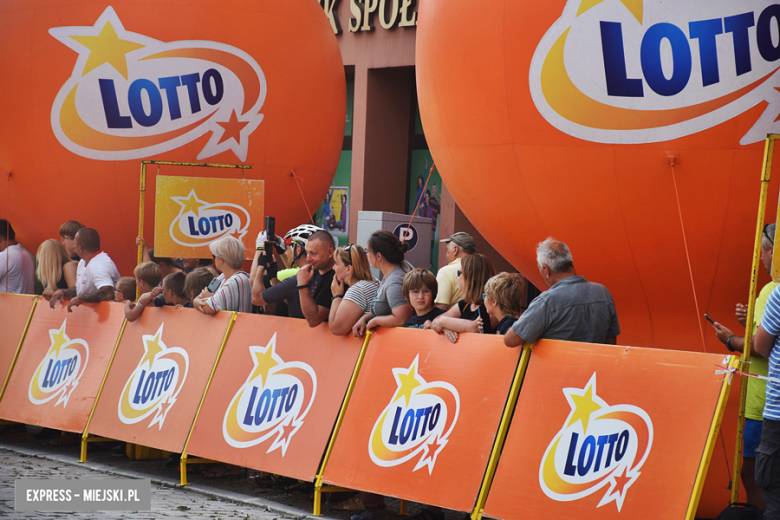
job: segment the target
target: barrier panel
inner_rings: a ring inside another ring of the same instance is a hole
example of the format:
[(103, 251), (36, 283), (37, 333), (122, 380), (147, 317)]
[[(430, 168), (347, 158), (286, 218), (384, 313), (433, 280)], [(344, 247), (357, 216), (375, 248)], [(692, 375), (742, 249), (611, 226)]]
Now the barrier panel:
[(35, 296), (4, 293), (0, 293), (0, 313), (2, 313), (2, 334), (0, 334), (0, 376), (3, 385), (0, 389), (0, 399), (2, 399), (3, 390), (10, 377), (12, 367), (18, 351), (35, 303)]
[(48, 301), (38, 300), (24, 343), (0, 404), (0, 418), (24, 423), (80, 433), (84, 430), (116, 345), (124, 319), (123, 305), (105, 302), (93, 305), (85, 304), (74, 308), (72, 313), (67, 312), (65, 304), (58, 304), (51, 310)]
[(222, 312), (210, 317), (192, 309), (178, 309), (171, 307), (147, 308), (137, 321), (127, 324), (89, 427), (88, 433), (173, 452), (182, 451), (231, 318), (231, 313)]
[(313, 481), (324, 452), (363, 343), (352, 336), (338, 337), (332, 335), (325, 324), (312, 329), (302, 320), (261, 315), (239, 314), (220, 360), (185, 450), (189, 454), (262, 470), (295, 478)]
[(324, 470), (323, 481), (329, 484), (367, 491), (464, 511), (471, 511), (476, 501), (521, 351), (504, 347), (501, 337), (463, 333), (455, 345), (432, 331), (380, 328), (372, 337), (350, 402), (330, 458)]
[(716, 373), (717, 366), (737, 362), (733, 356), (675, 351), (542, 340), (535, 346), (484, 512), (487, 517), (507, 519), (534, 518), (639, 518), (648, 519), (693, 518), (730, 384), (730, 376)]

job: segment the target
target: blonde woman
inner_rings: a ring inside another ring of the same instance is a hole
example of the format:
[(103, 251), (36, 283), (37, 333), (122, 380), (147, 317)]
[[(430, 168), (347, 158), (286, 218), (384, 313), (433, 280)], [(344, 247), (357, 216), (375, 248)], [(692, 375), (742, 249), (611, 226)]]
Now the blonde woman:
[(331, 284), (332, 300), (328, 322), (331, 332), (335, 335), (346, 335), (363, 315), (370, 311), (371, 304), (379, 286), (379, 282), (374, 279), (366, 253), (362, 247), (351, 244), (345, 247), (339, 247), (334, 254), (335, 263), (334, 267), (335, 275)]
[(65, 248), (61, 242), (53, 239), (48, 239), (43, 242), (38, 249), (36, 255), (38, 264), (36, 273), (44, 288), (43, 296), (48, 300), (56, 289), (62, 289), (66, 290), (71, 287), (76, 287), (76, 282), (77, 262), (71, 260)]

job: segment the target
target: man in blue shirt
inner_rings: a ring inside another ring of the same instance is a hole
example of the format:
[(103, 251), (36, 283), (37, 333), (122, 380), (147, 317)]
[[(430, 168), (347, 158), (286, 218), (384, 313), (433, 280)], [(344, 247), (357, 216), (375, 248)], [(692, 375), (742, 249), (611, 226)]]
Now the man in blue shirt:
[(780, 338), (780, 292), (775, 288), (768, 298), (760, 324), (755, 336), (755, 351), (769, 360), (768, 381), (766, 387), (766, 400), (763, 413), (763, 421), (761, 438), (757, 451), (755, 477), (756, 482), (762, 490), (763, 497), (767, 507), (763, 517), (766, 520), (780, 520), (780, 465), (778, 461), (780, 442), (780, 381)]

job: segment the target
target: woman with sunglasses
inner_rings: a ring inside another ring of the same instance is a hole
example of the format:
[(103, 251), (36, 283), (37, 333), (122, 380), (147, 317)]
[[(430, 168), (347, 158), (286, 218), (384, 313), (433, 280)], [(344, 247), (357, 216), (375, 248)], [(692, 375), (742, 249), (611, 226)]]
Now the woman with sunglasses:
[(379, 285), (372, 275), (368, 259), (366, 254), (362, 247), (351, 244), (345, 247), (339, 247), (334, 254), (335, 263), (334, 267), (335, 275), (331, 284), (332, 300), (328, 323), (332, 334), (341, 336), (348, 334), (356, 323), (365, 313), (370, 311), (370, 307)]
[(392, 232), (385, 230), (376, 230), (369, 239), (367, 251), (369, 262), (373, 268), (379, 269), (383, 275), (369, 312), (363, 315), (353, 327), (353, 332), (356, 337), (362, 337), (367, 329), (372, 331), (376, 326), (397, 327), (403, 326), (413, 313), (413, 309), (403, 295), (403, 281), (405, 274), (413, 269), (412, 265), (404, 259), (404, 254), (408, 248), (408, 244), (399, 240)]
[(464, 257), (461, 262), (461, 269), (457, 273), (458, 288), (465, 297), (444, 314), (434, 319), (430, 326), (433, 330), (446, 336), (453, 343), (457, 341), (458, 333), (469, 332), (493, 334), (496, 324), (488, 313), (483, 300), (483, 293), (486, 282), (494, 275), (494, 269), (491, 262), (485, 255), (477, 254)]

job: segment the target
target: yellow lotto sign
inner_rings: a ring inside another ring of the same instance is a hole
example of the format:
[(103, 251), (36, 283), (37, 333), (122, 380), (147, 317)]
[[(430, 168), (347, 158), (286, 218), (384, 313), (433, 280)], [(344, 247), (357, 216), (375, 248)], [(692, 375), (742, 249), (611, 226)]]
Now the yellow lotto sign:
[(156, 187), (155, 226), (154, 244), (156, 257), (211, 258), (208, 245), (226, 236), (232, 236), (242, 241), (246, 248), (246, 260), (254, 256), (256, 234), (264, 229), (264, 180), (200, 178), (173, 176), (158, 176)]

